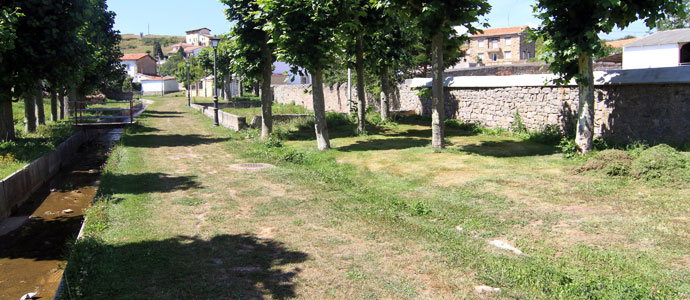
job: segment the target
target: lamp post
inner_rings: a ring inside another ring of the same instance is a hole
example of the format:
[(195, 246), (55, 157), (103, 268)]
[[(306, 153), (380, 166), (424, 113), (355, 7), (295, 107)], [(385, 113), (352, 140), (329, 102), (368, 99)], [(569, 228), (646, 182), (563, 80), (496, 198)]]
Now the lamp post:
[(188, 59), (186, 62), (186, 79), (187, 83), (186, 86), (188, 98), (188, 106), (191, 106), (191, 97), (190, 84), (191, 86), (190, 79), (190, 64)]
[(217, 53), (217, 49), (220, 39), (216, 37), (209, 38), (214, 51), (213, 62), (213, 90), (214, 112), (214, 126), (219, 126), (219, 123), (218, 110), (219, 112), (218, 103), (217, 88), (216, 83), (217, 85), (216, 57)]

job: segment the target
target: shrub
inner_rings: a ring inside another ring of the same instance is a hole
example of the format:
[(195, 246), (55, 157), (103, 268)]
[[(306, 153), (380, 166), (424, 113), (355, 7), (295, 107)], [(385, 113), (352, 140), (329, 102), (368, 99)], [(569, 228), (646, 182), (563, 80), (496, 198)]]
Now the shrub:
[(511, 123), (510, 127), (510, 131), (514, 133), (525, 133), (528, 131), (526, 126), (523, 122), (518, 110), (516, 110), (514, 114), (514, 117), (512, 122)]
[(563, 137), (560, 142), (556, 147), (558, 150), (562, 152), (565, 158), (572, 158), (576, 157), (578, 152), (577, 151), (578, 148), (576, 143), (574, 139)]
[(539, 131), (529, 132), (527, 140), (532, 142), (544, 144), (549, 145), (557, 145), (563, 140), (564, 136), (558, 125), (552, 124), (551, 125), (547, 125), (540, 130)]
[(455, 129), (465, 131), (470, 133), (477, 134), (482, 132), (482, 128), (476, 124), (474, 123), (465, 123), (455, 119), (448, 119), (444, 121), (445, 127), (449, 129)]
[(648, 180), (661, 180), (665, 181), (669, 180), (674, 181), (683, 177), (686, 167), (686, 158), (680, 153), (673, 148), (665, 144), (661, 144), (645, 150), (641, 152), (639, 156), (632, 162), (632, 174), (637, 178)]

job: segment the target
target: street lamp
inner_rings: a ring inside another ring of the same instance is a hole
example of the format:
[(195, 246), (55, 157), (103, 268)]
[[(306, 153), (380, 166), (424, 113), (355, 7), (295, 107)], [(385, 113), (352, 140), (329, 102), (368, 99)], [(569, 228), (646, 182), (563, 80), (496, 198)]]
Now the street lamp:
[(188, 96), (188, 106), (191, 106), (191, 97), (190, 84), (191, 86), (190, 79), (190, 63), (188, 59), (186, 62), (186, 69), (187, 83), (186, 87)]
[(218, 114), (219, 108), (218, 109), (217, 83), (216, 59), (217, 53), (217, 49), (220, 39), (216, 37), (209, 37), (210, 41), (214, 51), (213, 62), (213, 90), (214, 112), (214, 126), (219, 126), (219, 119)]

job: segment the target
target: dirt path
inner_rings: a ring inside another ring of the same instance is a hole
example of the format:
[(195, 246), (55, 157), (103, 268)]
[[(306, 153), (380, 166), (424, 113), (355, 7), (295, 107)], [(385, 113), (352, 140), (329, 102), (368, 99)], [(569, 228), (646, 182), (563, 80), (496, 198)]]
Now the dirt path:
[[(118, 208), (113, 209), (117, 227), (125, 228), (122, 234), (111, 234), (108, 238), (113, 261), (149, 255), (153, 252), (160, 252), (163, 261), (147, 265), (145, 270), (156, 269), (148, 274), (139, 274), (137, 270), (110, 270), (107, 276), (126, 278), (108, 291), (129, 299), (144, 298), (155, 294), (156, 298), (218, 299), (250, 298), (351, 299), (449, 299), (473, 297), (472, 287), (477, 284), (470, 275), (450, 271), (436, 254), (412, 240), (403, 239), (389, 229), (362, 220), (345, 217), (337, 212), (329, 201), (309, 188), (286, 180), (286, 170), (275, 168), (256, 171), (242, 171), (230, 166), (242, 162), (228, 143), (210, 127), (211, 120), (182, 106), (182, 98), (163, 98), (149, 108), (144, 130), (124, 144), (145, 158), (142, 174), (127, 174), (153, 185), (147, 190), (151, 203), (140, 208), (150, 210), (146, 221), (129, 222), (126, 215), (118, 216)], [(124, 199), (120, 206), (126, 207), (128, 201)]]

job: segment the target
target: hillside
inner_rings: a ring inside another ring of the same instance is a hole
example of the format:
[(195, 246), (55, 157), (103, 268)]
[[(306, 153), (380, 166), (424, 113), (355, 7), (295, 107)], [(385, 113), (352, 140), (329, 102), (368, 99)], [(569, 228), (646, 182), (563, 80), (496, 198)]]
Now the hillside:
[(143, 38), (138, 35), (132, 34), (122, 34), (122, 39), (120, 46), (123, 53), (144, 53), (148, 50), (153, 51), (153, 45), (156, 39), (160, 42), (163, 49), (163, 53), (167, 54), (173, 44), (186, 41), (184, 36), (147, 35), (144, 35)]

